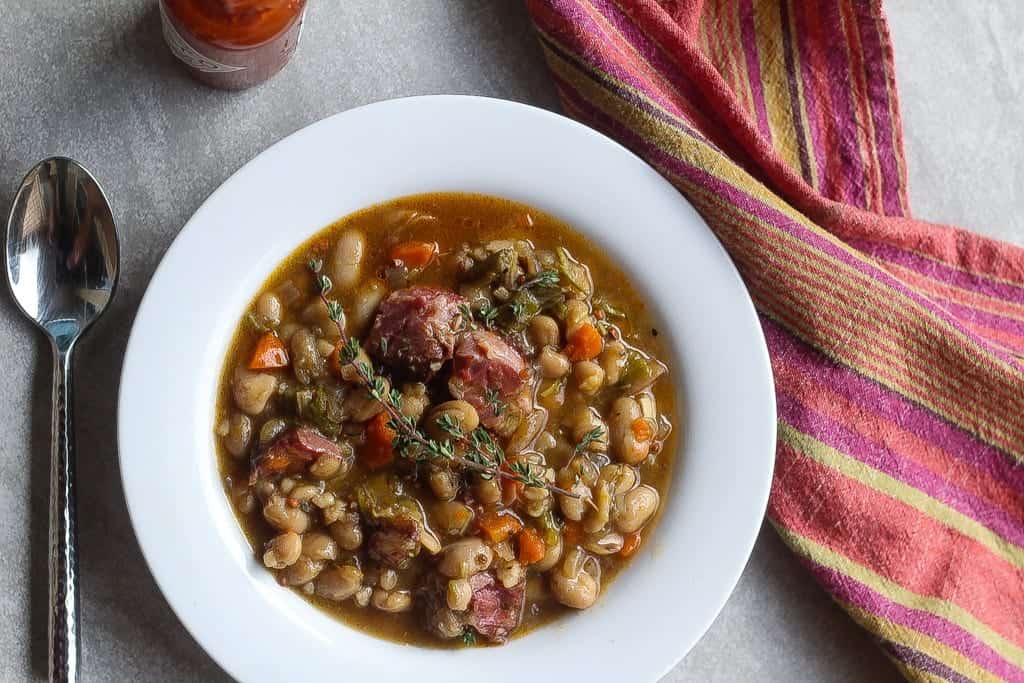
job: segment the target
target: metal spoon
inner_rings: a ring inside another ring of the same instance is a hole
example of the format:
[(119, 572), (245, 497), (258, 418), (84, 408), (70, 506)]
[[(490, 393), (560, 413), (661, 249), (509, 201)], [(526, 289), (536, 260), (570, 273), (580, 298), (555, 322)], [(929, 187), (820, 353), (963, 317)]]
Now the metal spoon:
[(49, 538), (50, 611), (48, 624), (50, 681), (78, 681), (80, 663), (79, 602), (77, 582), (77, 542), (74, 434), (72, 416), (72, 351), (81, 334), (101, 315), (114, 294), (119, 268), (119, 244), (111, 209), (98, 183), (87, 170), (71, 159), (54, 156), (39, 163), (25, 177), (15, 197), (7, 225), (6, 266), (8, 285), (18, 306), (49, 338), (54, 356)]

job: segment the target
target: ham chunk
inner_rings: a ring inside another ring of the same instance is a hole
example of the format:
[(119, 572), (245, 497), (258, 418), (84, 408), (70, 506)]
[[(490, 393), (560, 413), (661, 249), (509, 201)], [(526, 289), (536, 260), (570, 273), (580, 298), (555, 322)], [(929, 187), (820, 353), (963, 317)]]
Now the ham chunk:
[(451, 394), (472, 404), (477, 411), (482, 425), (506, 436), (514, 430), (525, 412), (529, 410), (531, 401), (525, 391), (531, 374), (529, 367), (520, 354), (495, 333), (481, 329), (461, 334), (455, 349), (452, 371), (448, 386)]
[(506, 589), (490, 571), (472, 575), (469, 580), (472, 595), (468, 609), (464, 611), (453, 611), (447, 606), (445, 596), (448, 579), (438, 573), (434, 573), (425, 580), (417, 599), (424, 625), (430, 632), (444, 639), (458, 638), (470, 626), (482, 637), (491, 642), (504, 643), (521, 623), (525, 602), (525, 581)]
[(340, 446), (324, 436), (315, 429), (306, 426), (286, 430), (257, 455), (253, 462), (251, 479), (254, 481), (264, 477), (299, 473), (310, 463), (325, 454), (341, 460), (345, 455)]
[(427, 380), (433, 375), (452, 357), (456, 335), (463, 323), (460, 308), (469, 302), (452, 291), (428, 287), (413, 287), (392, 292), (382, 303), (370, 333), (367, 347), (370, 354), (394, 374), (413, 380)]

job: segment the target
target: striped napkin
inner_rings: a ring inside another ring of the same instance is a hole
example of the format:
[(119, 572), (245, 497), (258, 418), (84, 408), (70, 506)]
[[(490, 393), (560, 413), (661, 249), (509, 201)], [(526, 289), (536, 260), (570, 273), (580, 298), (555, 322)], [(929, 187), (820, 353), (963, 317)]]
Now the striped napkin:
[(779, 446), (768, 516), (780, 535), (848, 614), (870, 632), (909, 680), (1024, 681), (1024, 320), (1024, 251), (962, 230), (910, 219), (890, 38), (879, 0), (526, 0), (567, 113), (624, 143), (662, 173), (697, 207), (733, 258), (760, 313), (777, 383)]

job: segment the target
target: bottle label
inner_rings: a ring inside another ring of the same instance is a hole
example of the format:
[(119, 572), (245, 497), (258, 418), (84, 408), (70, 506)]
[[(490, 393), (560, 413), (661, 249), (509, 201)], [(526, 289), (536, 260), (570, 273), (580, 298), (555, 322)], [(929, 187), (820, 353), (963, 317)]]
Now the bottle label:
[(180, 35), (167, 15), (163, 2), (159, 2), (164, 38), (171, 51), (176, 57), (187, 65), (199, 71), (213, 73), (227, 73), (245, 70), (247, 67), (229, 65), (218, 62), (203, 55), (194, 48)]

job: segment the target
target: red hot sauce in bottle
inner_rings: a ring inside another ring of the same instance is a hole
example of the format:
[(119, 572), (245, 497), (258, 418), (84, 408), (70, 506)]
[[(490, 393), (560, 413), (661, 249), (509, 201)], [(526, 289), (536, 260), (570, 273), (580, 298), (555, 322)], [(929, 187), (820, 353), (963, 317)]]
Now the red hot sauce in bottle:
[(236, 90), (262, 83), (278, 72), (292, 56), (299, 40), (307, 0), (158, 0), (165, 40), (173, 54), (184, 63), (193, 77), (213, 87)]

